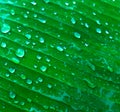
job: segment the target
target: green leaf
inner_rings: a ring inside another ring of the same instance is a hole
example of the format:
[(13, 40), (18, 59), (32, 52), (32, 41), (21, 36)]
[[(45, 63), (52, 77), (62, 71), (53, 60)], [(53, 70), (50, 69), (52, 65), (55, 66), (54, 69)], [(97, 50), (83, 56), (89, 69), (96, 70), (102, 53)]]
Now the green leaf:
[(119, 33), (120, 25), (120, 0), (102, 0), (98, 1), (92, 0), (53, 0), (5, 0), (4, 1), (0, 0), (0, 111), (3, 112), (119, 112), (120, 110), (120, 50), (119, 46), (120, 42), (120, 31)]

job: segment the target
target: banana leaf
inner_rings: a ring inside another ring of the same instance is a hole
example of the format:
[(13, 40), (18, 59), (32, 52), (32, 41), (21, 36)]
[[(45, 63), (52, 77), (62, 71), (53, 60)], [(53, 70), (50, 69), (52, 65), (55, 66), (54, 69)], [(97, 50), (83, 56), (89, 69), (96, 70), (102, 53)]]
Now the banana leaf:
[(120, 39), (120, 0), (0, 0), (0, 112), (120, 112)]

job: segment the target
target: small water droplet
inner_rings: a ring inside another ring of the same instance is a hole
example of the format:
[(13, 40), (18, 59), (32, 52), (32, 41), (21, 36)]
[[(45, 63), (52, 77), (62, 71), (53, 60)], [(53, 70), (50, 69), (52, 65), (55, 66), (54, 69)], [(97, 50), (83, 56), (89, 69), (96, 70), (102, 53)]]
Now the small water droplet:
[(43, 73), (44, 72), (47, 70), (47, 67), (45, 66), (41, 66), (40, 69)]
[(57, 48), (57, 50), (61, 52), (65, 50), (60, 46), (55, 47)]
[(74, 36), (77, 38), (81, 38), (81, 37), (80, 33), (76, 32), (74, 32)]
[(21, 79), (25, 80), (26, 78), (27, 77), (23, 74), (20, 75)]
[(16, 55), (17, 56), (21, 58), (24, 57), (25, 53), (24, 49), (19, 48), (18, 50), (17, 48)]
[(28, 79), (27, 78), (26, 83), (30, 85), (31, 83), (32, 85), (32, 80)]
[(6, 48), (6, 46), (7, 46), (5, 42), (2, 42), (1, 45), (2, 48)]
[(49, 84), (46, 86), (50, 89), (53, 87), (51, 86), (53, 85)]
[(15, 15), (15, 11), (13, 9), (10, 11), (11, 15)]
[(37, 20), (44, 24), (46, 23), (46, 20), (41, 18)]
[(40, 83), (44, 81), (43, 80), (41, 77), (37, 77), (39, 78), (37, 79)]
[(76, 20), (73, 18), (71, 18), (71, 20), (72, 24), (76, 24)]
[(14, 57), (11, 59), (14, 63), (19, 64), (20, 62), (20, 60), (18, 58)]
[(9, 96), (9, 97), (13, 99), (17, 96), (16, 95), (14, 92), (10, 91)]
[(13, 74), (15, 72), (15, 68), (9, 68), (9, 72)]
[(32, 5), (36, 5), (37, 3), (34, 1), (31, 2)]
[(51, 1), (49, 0), (44, 0), (45, 3), (49, 3)]
[(8, 33), (10, 31), (11, 27), (7, 24), (3, 24), (1, 30), (2, 33)]
[(100, 34), (101, 33), (102, 33), (101, 29), (99, 27), (98, 29), (97, 27), (96, 32)]
[(31, 35), (30, 34), (26, 34), (25, 36), (27, 39), (31, 39)]
[(40, 60), (42, 57), (39, 55), (37, 55), (37, 59)]
[(40, 37), (39, 40), (40, 43), (44, 43), (44, 41), (45, 41), (43, 37)]

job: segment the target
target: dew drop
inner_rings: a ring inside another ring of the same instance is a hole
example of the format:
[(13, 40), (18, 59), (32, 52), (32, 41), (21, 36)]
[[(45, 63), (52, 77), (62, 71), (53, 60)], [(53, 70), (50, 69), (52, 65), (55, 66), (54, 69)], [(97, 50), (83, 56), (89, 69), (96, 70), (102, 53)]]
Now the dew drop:
[(10, 11), (11, 15), (15, 15), (15, 11), (13, 9)]
[(13, 99), (17, 96), (16, 95), (14, 92), (10, 91), (9, 96), (12, 100)]
[(39, 40), (40, 43), (44, 43), (44, 41), (45, 41), (43, 37), (40, 37)]
[(27, 77), (23, 74), (20, 75), (21, 79), (25, 80), (26, 78)]
[(37, 55), (37, 59), (40, 60), (42, 57), (39, 55)]
[(6, 48), (6, 46), (7, 46), (5, 42), (2, 42), (1, 45), (2, 48)]
[(49, 0), (44, 0), (45, 3), (49, 3), (51, 1)]
[(19, 48), (18, 50), (17, 48), (16, 55), (17, 56), (21, 58), (24, 57), (25, 53), (24, 49)]
[(26, 34), (25, 36), (27, 39), (31, 39), (31, 35), (30, 34)]
[(1, 30), (2, 33), (8, 33), (10, 31), (11, 27), (7, 24), (3, 24)]
[(96, 32), (100, 34), (101, 33), (102, 33), (101, 29), (99, 27), (98, 29), (97, 27)]
[(18, 58), (14, 57), (11, 59), (14, 63), (19, 64), (20, 62), (20, 60)]
[(57, 50), (61, 52), (65, 50), (60, 46), (55, 47), (57, 48)]
[(40, 69), (43, 73), (44, 72), (47, 70), (47, 67), (45, 66), (41, 66)]
[(30, 85), (31, 83), (32, 85), (32, 80), (28, 79), (27, 78), (26, 83)]
[(46, 86), (50, 89), (53, 87), (51, 86), (53, 85), (49, 84)]
[(76, 24), (76, 20), (73, 18), (71, 18), (71, 22), (72, 24)]
[(40, 83), (44, 81), (43, 80), (41, 77), (37, 77), (39, 78), (37, 79)]
[(9, 72), (13, 74), (15, 72), (15, 68), (9, 68)]
[(77, 38), (80, 38), (81, 37), (80, 33), (76, 32), (74, 32), (74, 36)]
[(44, 24), (46, 23), (46, 20), (41, 18), (37, 20)]

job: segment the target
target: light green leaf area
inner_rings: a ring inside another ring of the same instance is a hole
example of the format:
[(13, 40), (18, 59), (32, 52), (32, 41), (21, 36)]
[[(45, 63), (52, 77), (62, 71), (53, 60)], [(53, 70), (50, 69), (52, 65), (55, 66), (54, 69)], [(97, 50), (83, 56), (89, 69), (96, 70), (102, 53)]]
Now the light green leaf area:
[(0, 112), (120, 112), (120, 42), (120, 0), (0, 0)]

